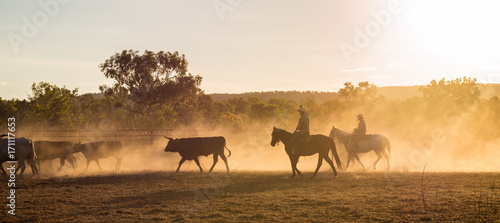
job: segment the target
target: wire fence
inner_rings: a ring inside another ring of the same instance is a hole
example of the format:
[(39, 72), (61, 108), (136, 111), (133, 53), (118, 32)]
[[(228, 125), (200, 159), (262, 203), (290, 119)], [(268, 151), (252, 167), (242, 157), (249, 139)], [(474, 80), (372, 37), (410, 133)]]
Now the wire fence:
[[(23, 131), (15, 136), (29, 138), (33, 140), (43, 140), (66, 141), (84, 142), (105, 140), (126, 142), (138, 141), (143, 142), (148, 141), (152, 142), (156, 140), (161, 139), (165, 136), (176, 138), (197, 137), (202, 137), (234, 134), (235, 133), (242, 133), (250, 135), (263, 134), (270, 134), (272, 130), (268, 128), (264, 129), (251, 129), (234, 131), (224, 130), (208, 130), (192, 129), (188, 130), (160, 129), (138, 129), (100, 130), (55, 130), (33, 131)], [(480, 137), (487, 137), (500, 138), (500, 128), (479, 128), (472, 131), (477, 133)], [(311, 129), (312, 134), (321, 134), (328, 135), (330, 129)], [(375, 133), (382, 132), (386, 132), (388, 129), (378, 129), (378, 130), (369, 131)]]

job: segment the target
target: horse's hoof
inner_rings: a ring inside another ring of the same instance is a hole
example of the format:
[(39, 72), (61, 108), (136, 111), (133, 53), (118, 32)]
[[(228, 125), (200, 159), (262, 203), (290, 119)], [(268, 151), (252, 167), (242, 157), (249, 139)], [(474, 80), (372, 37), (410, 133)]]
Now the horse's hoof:
[(291, 178), (289, 179), (293, 179), (295, 176), (295, 175), (293, 175), (289, 177)]

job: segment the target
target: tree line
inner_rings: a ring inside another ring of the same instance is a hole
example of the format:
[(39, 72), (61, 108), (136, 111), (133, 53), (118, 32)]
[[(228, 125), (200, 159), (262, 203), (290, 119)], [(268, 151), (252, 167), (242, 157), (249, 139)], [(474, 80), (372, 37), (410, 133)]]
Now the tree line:
[(497, 128), (500, 123), (500, 102), (498, 97), (482, 98), (476, 79), (466, 77), (449, 80), (432, 80), (428, 85), (419, 87), (420, 96), (404, 99), (389, 99), (378, 93), (378, 87), (368, 82), (352, 83), (346, 82), (343, 87), (329, 98), (324, 98), (319, 102), (313, 98), (302, 98), (298, 100), (252, 97), (235, 97), (216, 100), (200, 88), (202, 77), (188, 72), (188, 62), (185, 56), (175, 52), (163, 52), (125, 50), (115, 54), (99, 65), (104, 76), (115, 80), (111, 86), (101, 85), (99, 93), (78, 94), (78, 89), (70, 89), (45, 82), (33, 83), (30, 98), (23, 100), (16, 99), (6, 100), (0, 98), (0, 127), (5, 131), (8, 117), (16, 117), (16, 126), (33, 130), (47, 130), (56, 129), (71, 130), (94, 129), (174, 129), (193, 126), (206, 129), (230, 128), (236, 130), (259, 126), (268, 127), (274, 125), (293, 129), (298, 119), (297, 107), (301, 104), (308, 110), (311, 118), (311, 129), (331, 128), (331, 124), (342, 125), (346, 128), (355, 127), (354, 116), (358, 113), (364, 113), (370, 128), (378, 130), (391, 129), (395, 134), (406, 135), (431, 131), (430, 126), (439, 126), (446, 131), (452, 128)]

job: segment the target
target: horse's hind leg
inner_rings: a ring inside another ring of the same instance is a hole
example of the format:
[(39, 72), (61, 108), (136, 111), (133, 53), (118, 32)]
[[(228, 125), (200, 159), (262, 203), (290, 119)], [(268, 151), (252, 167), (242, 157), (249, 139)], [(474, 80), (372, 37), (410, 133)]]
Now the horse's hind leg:
[(387, 170), (391, 169), (390, 168), (390, 165), (389, 156), (385, 150), (384, 150), (382, 154), (383, 154), (384, 157), (387, 161)]
[(324, 156), (325, 161), (330, 165), (333, 171), (335, 177), (337, 176), (337, 172), (334, 166), (333, 162), (328, 156)]
[(323, 157), (324, 156), (320, 155), (318, 157), (318, 162), (317, 167), (313, 175), (314, 178), (317, 174), (322, 164)]
[(377, 159), (374, 163), (373, 166), (373, 170), (376, 170), (376, 165), (378, 162), (382, 157), (381, 153), (376, 151), (376, 154), (378, 158)]
[(363, 170), (365, 170), (365, 167), (362, 163), (357, 153), (354, 153), (354, 155), (359, 164), (362, 166)]

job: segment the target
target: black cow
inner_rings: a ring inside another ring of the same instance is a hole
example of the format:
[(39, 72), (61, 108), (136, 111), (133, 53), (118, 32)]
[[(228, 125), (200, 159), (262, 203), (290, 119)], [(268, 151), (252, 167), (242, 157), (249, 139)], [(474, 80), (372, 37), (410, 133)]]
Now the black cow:
[(35, 141), (35, 151), (37, 155), (37, 159), (36, 160), (39, 170), (41, 169), (40, 164), (41, 160), (47, 160), (60, 159), (60, 166), (58, 170), (59, 172), (65, 164), (66, 159), (70, 165), (75, 169), (74, 159), (71, 155), (75, 153), (74, 148), (74, 143), (67, 141)]
[(200, 169), (200, 172), (204, 172), (199, 162), (198, 157), (202, 155), (207, 156), (213, 154), (214, 161), (212, 166), (209, 171), (210, 173), (218, 161), (218, 156), (220, 156), (225, 163), (228, 173), (229, 171), (227, 160), (224, 154), (224, 148), (226, 148), (229, 152), (228, 158), (231, 156), (231, 152), (226, 146), (226, 142), (225, 138), (221, 136), (217, 137), (209, 137), (191, 138), (187, 138), (175, 139), (164, 136), (165, 138), (170, 139), (164, 151), (167, 152), (178, 152), (182, 157), (176, 170), (178, 172), (182, 164), (187, 160), (194, 160)]
[(32, 170), (33, 174), (38, 174), (38, 170), (35, 162), (36, 154), (34, 150), (33, 141), (29, 139), (23, 137), (19, 138), (2, 138), (8, 135), (4, 134), (0, 136), (0, 167), (4, 175), (8, 175), (7, 174), (2, 165), (4, 162), (12, 160), (9, 154), (9, 147), (15, 148), (15, 156), (13, 160), (18, 162), (18, 166), (15, 171), (16, 172), (21, 169), (20, 175), (22, 176), (25, 170), (26, 165), (25, 164), (26, 160), (30, 166)]
[(93, 159), (97, 164), (100, 170), (102, 169), (98, 160), (100, 158), (106, 158), (112, 156), (114, 156), (117, 161), (115, 168), (117, 172), (120, 167), (122, 158), (123, 148), (122, 143), (118, 141), (98, 141), (100, 142), (83, 143), (85, 144), (80, 143), (76, 143), (74, 147), (75, 152), (82, 152), (87, 160), (87, 166), (85, 170), (87, 170), (90, 163)]

